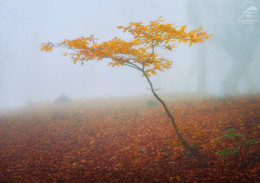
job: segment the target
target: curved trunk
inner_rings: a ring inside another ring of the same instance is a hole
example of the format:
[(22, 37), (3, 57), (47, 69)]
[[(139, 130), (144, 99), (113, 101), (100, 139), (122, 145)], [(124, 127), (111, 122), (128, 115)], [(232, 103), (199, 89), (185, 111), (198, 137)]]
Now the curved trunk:
[(155, 97), (163, 106), (166, 113), (171, 120), (173, 126), (175, 130), (175, 131), (179, 138), (187, 149), (189, 149), (192, 154), (196, 159), (200, 162), (201, 166), (205, 166), (204, 162), (203, 161), (197, 153), (187, 142), (182, 136), (179, 131), (176, 124), (174, 119), (169, 110), (164, 102), (156, 93), (153, 87), (152, 83), (147, 75), (144, 71), (142, 71), (148, 82), (150, 86), (152, 92)]
[(232, 48), (228, 49), (230, 57), (232, 58), (233, 64), (232, 68), (226, 76), (223, 82), (222, 87), (222, 93), (226, 94), (224, 95), (228, 95), (237, 94), (238, 92), (238, 87), (240, 82), (242, 78), (248, 74), (248, 70), (253, 60), (254, 53), (257, 46), (256, 43), (258, 42), (254, 41), (256, 42), (251, 41), (252, 45), (250, 46), (249, 46), (246, 44), (245, 43), (241, 45), (243, 51), (239, 51), (231, 49)]

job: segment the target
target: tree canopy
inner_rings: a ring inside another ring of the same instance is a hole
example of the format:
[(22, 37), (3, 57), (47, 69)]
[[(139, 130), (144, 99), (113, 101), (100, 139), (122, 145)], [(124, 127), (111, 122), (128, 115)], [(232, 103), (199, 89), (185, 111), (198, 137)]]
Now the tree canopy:
[(150, 78), (151, 74), (156, 75), (157, 71), (164, 71), (170, 68), (173, 62), (163, 57), (158, 53), (158, 49), (161, 48), (166, 49), (170, 51), (177, 46), (175, 44), (182, 42), (187, 43), (191, 46), (192, 44), (202, 42), (214, 34), (209, 35), (205, 32), (203, 32), (202, 27), (200, 27), (190, 31), (185, 31), (187, 24), (179, 28), (173, 24), (165, 24), (161, 17), (154, 21), (150, 21), (148, 25), (145, 25), (141, 22), (132, 22), (127, 26), (119, 26), (117, 27), (125, 32), (129, 32), (132, 36), (132, 38), (128, 40), (124, 40), (116, 37), (108, 41), (101, 42), (92, 35), (89, 37), (82, 37), (72, 40), (66, 39), (62, 42), (58, 43), (42, 43), (41, 51), (52, 51), (53, 47), (66, 47), (69, 51), (63, 54), (66, 56), (70, 56), (75, 64), (80, 61), (83, 65), (84, 61), (95, 60), (100, 61), (106, 58), (110, 58), (112, 60), (107, 64), (113, 67), (118, 66), (128, 66), (141, 71)]

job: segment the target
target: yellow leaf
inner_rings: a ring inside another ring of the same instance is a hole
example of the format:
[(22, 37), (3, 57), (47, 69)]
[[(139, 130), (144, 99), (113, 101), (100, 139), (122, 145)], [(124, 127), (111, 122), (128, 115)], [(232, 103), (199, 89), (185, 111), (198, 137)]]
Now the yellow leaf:
[(165, 48), (171, 51), (172, 49), (173, 48), (169, 45), (167, 46), (165, 46)]
[(115, 67), (116, 65), (116, 63), (114, 63), (113, 62), (112, 67)]
[(74, 64), (76, 64), (78, 60), (77, 58), (74, 58), (73, 61)]
[(202, 32), (201, 35), (202, 36), (206, 36), (206, 32)]
[(160, 67), (157, 62), (154, 62), (154, 67), (155, 69), (159, 69)]
[(215, 34), (213, 33), (212, 33), (208, 36), (213, 36)]
[(171, 28), (171, 24), (166, 24), (167, 29), (168, 28)]
[(119, 66), (119, 65), (118, 61), (116, 64), (115, 62), (112, 66), (112, 67)]
[(180, 28), (180, 32), (184, 32), (184, 31), (187, 26), (188, 25), (184, 25)]
[(156, 75), (156, 71), (152, 70), (151, 73), (154, 75)]
[(101, 60), (105, 57), (103, 56), (99, 56), (97, 59), (97, 61)]
[(203, 39), (199, 38), (198, 40), (199, 42), (203, 42)]
[(152, 76), (148, 73), (145, 74), (149, 77), (150, 77)]

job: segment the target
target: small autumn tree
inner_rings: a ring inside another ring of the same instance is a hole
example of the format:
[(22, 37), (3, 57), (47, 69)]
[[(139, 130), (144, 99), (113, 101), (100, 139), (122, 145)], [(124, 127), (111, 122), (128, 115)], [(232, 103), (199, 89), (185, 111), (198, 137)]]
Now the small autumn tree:
[(141, 72), (148, 82), (152, 92), (156, 98), (163, 106), (174, 127), (176, 133), (186, 149), (189, 149), (192, 154), (199, 160), (202, 165), (204, 164), (197, 152), (187, 142), (180, 133), (174, 119), (165, 103), (157, 94), (150, 79), (151, 75), (155, 75), (159, 71), (164, 71), (172, 67), (172, 61), (158, 55), (158, 50), (162, 49), (166, 49), (170, 51), (174, 48), (177, 42), (189, 43), (190, 46), (195, 43), (203, 42), (205, 38), (208, 39), (212, 35), (207, 35), (207, 33), (202, 31), (202, 28), (200, 27), (189, 32), (185, 32), (187, 25), (185, 25), (178, 29), (174, 24), (163, 24), (161, 17), (155, 21), (150, 21), (149, 25), (143, 25), (143, 23), (131, 22), (129, 26), (119, 26), (118, 28), (123, 30), (124, 32), (128, 32), (132, 35), (132, 39), (128, 40), (123, 40), (116, 37), (108, 41), (100, 42), (93, 35), (89, 37), (81, 37), (77, 39), (71, 40), (66, 39), (62, 42), (58, 43), (53, 43), (49, 42), (46, 44), (42, 44), (41, 51), (51, 51), (55, 47), (63, 47), (69, 50), (63, 55), (70, 56), (75, 64), (79, 61), (83, 64), (85, 61), (94, 60), (101, 61), (104, 59), (110, 59), (109, 65), (113, 67), (118, 66), (128, 66)]

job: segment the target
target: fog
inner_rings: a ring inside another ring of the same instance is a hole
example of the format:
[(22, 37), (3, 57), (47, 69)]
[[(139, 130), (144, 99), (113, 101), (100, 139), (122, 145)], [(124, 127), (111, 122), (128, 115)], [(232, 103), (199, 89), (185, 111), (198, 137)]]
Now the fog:
[(252, 1), (234, 0), (227, 1), (221, 0), (185, 0), (181, 1), (175, 0), (133, 0), (129, 1), (115, 0), (99, 0), (95, 1), (85, 0), (47, 0), (43, 1), (27, 0), (0, 0), (0, 109), (8, 109), (26, 105), (29, 102), (36, 103), (44, 101), (53, 101), (62, 94), (75, 98), (111, 97), (147, 95), (152, 94), (144, 77), (140, 77), (141, 73), (128, 67), (111, 68), (107, 66), (108, 61), (104, 60), (102, 62), (90, 61), (83, 66), (79, 63), (75, 65), (70, 58), (63, 56), (64, 49), (55, 49), (52, 53), (40, 52), (40, 44), (48, 42), (62, 42), (65, 38), (74, 39), (80, 36), (89, 36), (93, 34), (102, 41), (111, 39), (116, 36), (128, 39), (129, 35), (116, 28), (120, 25), (127, 25), (131, 22), (148, 22), (162, 16), (166, 23), (173, 23), (177, 26), (188, 25), (188, 29), (202, 26), (204, 31), (215, 35), (204, 43), (191, 47), (179, 43), (172, 52), (162, 53), (166, 57), (174, 61), (172, 70), (159, 73), (151, 78), (155, 88), (160, 88), (159, 93), (176, 93), (212, 95), (224, 96), (234, 94), (244, 94), (259, 93), (260, 89), (260, 31), (259, 0)]

